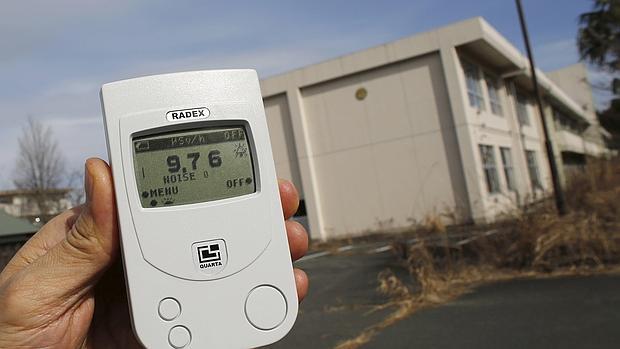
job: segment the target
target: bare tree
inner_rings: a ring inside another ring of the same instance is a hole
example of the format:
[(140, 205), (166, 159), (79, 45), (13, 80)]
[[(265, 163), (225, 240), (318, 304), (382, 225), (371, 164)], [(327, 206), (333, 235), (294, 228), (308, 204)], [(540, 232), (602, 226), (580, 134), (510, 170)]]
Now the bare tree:
[(67, 178), (67, 188), (71, 190), (68, 194), (68, 198), (72, 206), (77, 206), (83, 203), (85, 199), (84, 184), (84, 170), (80, 169), (75, 169), (68, 172)]
[(36, 209), (44, 215), (49, 212), (50, 198), (48, 197), (49, 193), (55, 189), (59, 189), (64, 180), (65, 168), (65, 160), (61, 153), (57, 142), (53, 135), (51, 128), (42, 124), (41, 122), (28, 118), (27, 123), (22, 130), (22, 134), (18, 140), (18, 151), (15, 170), (13, 177), (13, 182), (16, 188), (30, 191), (34, 193)]

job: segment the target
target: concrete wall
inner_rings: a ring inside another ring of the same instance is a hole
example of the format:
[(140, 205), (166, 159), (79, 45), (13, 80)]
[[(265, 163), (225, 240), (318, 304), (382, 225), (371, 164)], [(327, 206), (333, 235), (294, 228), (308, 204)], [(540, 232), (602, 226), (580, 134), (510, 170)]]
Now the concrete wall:
[(582, 108), (584, 116), (591, 125), (586, 130), (581, 136), (585, 138), (586, 142), (591, 143), (589, 149), (583, 151), (590, 155), (599, 155), (605, 152), (604, 143), (601, 133), (601, 128), (596, 115), (596, 107), (590, 84), (586, 66), (582, 63), (578, 63), (555, 71), (549, 72), (548, 76), (559, 86)]
[(591, 122), (597, 122), (595, 104), (591, 89), (586, 67), (583, 63), (577, 63), (564, 68), (553, 71), (547, 73), (547, 75), (583, 109), (585, 117)]
[(278, 177), (292, 181), (295, 185), (300, 195), (301, 200), (305, 198), (301, 176), (293, 129), (288, 102), (285, 94), (281, 94), (264, 99), (264, 104), (271, 141), (275, 165)]
[[(465, 53), (460, 53), (458, 63), (458, 78), (462, 101), (468, 127), (474, 147), (474, 161), (463, 164), (465, 171), (474, 175), (478, 179), (477, 191), (472, 199), (473, 205), (480, 208), (474, 211), (473, 220), (478, 221), (490, 221), (504, 214), (510, 214), (520, 204), (532, 199), (538, 198), (551, 188), (550, 172), (544, 150), (544, 142), (541, 120), (532, 95), (525, 88), (518, 86), (510, 79), (502, 79), (496, 70)], [(485, 105), (482, 109), (470, 106), (463, 69), (460, 63), (464, 61), (477, 66), (480, 72), (480, 84)], [(488, 145), (493, 147), (496, 167), (500, 184), (500, 192), (488, 193), (482, 161), (478, 145)], [(533, 190), (530, 184), (530, 179), (525, 156), (525, 150), (533, 150), (536, 155), (543, 190)], [(501, 158), (500, 147), (510, 148), (512, 157), (516, 187), (516, 191), (509, 190)], [(502, 115), (494, 114), (491, 109), (487, 85), (483, 78), (485, 74), (495, 79), (502, 108)], [(529, 125), (521, 125), (518, 120), (516, 109), (516, 91), (530, 98), (526, 108), (529, 119)]]
[[(321, 193), (320, 206), (325, 229), (333, 236), (358, 234), (385, 226), (402, 226), (423, 218), (426, 213), (454, 208), (457, 203), (466, 204), (466, 199), (455, 197), (451, 175), (458, 176), (449, 167), (460, 168), (452, 154), (457, 151), (453, 132), (448, 99), (438, 54), (429, 54), (415, 59), (323, 83), (302, 89), (303, 105), (317, 176), (316, 186)], [(355, 93), (358, 88), (365, 88), (368, 93), (364, 100), (356, 100)]]

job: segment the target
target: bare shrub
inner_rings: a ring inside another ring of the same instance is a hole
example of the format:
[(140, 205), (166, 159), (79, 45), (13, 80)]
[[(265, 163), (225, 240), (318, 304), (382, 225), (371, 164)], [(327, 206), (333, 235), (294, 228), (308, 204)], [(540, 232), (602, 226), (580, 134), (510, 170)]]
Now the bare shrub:
[(425, 215), (422, 228), (428, 233), (446, 233), (446, 227), (443, 221), (442, 216), (434, 212), (430, 214)]
[(376, 290), (381, 294), (390, 298), (395, 301), (399, 301), (410, 298), (412, 293), (408, 286), (399, 278), (397, 277), (391, 269), (386, 269), (379, 273), (377, 278), (379, 285)]
[(415, 222), (407, 239), (399, 238), (392, 242), (391, 246), (394, 253), (408, 271), (416, 285), (410, 285), (389, 269), (378, 273), (378, 292), (390, 298), (399, 307), (381, 322), (367, 328), (357, 337), (340, 343), (335, 349), (349, 349), (358, 348), (369, 341), (381, 330), (423, 308), (446, 302), (483, 283), (520, 277), (582, 274), (617, 267), (620, 254), (620, 159), (608, 160), (595, 160), (579, 174), (570, 179), (566, 192), (570, 212), (561, 218), (557, 215), (551, 200), (532, 202), (506, 215), (502, 221), (491, 225), (480, 231), (466, 243), (455, 243), (439, 214), (428, 215), (420, 222)]

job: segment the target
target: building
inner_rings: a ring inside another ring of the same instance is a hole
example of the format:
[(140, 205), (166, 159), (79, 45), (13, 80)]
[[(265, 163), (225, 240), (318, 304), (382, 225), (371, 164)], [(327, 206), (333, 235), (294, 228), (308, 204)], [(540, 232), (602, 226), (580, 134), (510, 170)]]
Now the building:
[(0, 210), (0, 245), (25, 241), (37, 231), (39, 227), (37, 227), (26, 220), (12, 216)]
[(37, 224), (46, 222), (54, 216), (71, 207), (71, 203), (68, 197), (70, 189), (49, 189), (44, 191), (40, 191), (25, 189), (0, 191), (0, 210), (5, 212), (12, 216), (23, 218), (33, 223)]
[[(323, 239), (361, 234), (371, 231), (405, 227), (433, 213), (450, 212), (461, 221), (473, 222), (487, 221), (525, 201), (540, 197), (552, 189), (543, 142), (541, 122), (534, 101), (527, 59), (481, 17), (468, 20), (262, 80), (261, 85), (278, 176), (291, 179), (297, 186), (304, 201), (312, 238)], [(579, 88), (572, 89), (573, 70), (555, 72), (552, 79), (541, 72), (539, 78), (554, 142), (567, 142), (561, 147), (556, 146), (556, 157), (561, 165), (565, 152), (586, 152), (585, 147), (573, 150), (574, 142), (584, 143), (584, 132), (597, 126), (591, 110), (591, 100), (583, 102), (572, 98), (572, 94), (580, 95)], [(552, 115), (556, 115), (557, 125), (571, 125), (561, 131), (567, 139), (557, 136)], [(605, 151), (597, 142), (589, 142), (593, 154)]]
[(583, 166), (587, 156), (602, 156), (608, 151), (605, 147), (605, 138), (610, 136), (608, 132), (599, 125), (594, 101), (585, 65), (580, 63), (548, 73), (548, 76), (582, 108), (586, 122), (568, 116), (557, 109), (551, 111), (554, 120), (555, 140), (566, 174)]
[(0, 271), (3, 270), (6, 265), (22, 245), (26, 241), (39, 229), (26, 220), (11, 216), (0, 209)]

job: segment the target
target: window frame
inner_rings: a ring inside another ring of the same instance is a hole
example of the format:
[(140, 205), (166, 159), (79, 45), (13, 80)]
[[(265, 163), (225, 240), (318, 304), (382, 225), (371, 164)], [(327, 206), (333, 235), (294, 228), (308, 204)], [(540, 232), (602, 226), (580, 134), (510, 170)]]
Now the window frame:
[[(491, 145), (485, 144), (479, 144), (479, 149), (483, 173), (484, 175), (488, 194), (494, 194), (501, 193), (501, 189), (498, 171), (497, 170), (497, 163), (495, 157), (495, 147)], [(488, 158), (485, 154), (491, 155)], [(485, 161), (488, 159), (490, 162)]]
[(529, 109), (529, 104), (530, 98), (526, 95), (518, 91), (515, 91), (515, 107), (518, 121), (520, 125), (525, 126), (530, 126), (531, 124)]
[(500, 84), (499, 79), (487, 72), (484, 72), (484, 79), (487, 91), (489, 102), (490, 109), (491, 113), (502, 118), (504, 114), (502, 99), (500, 93)]
[[(510, 147), (500, 146), (500, 156), (502, 161), (502, 165), (506, 182), (507, 189), (510, 191), (516, 192), (517, 190), (516, 180), (514, 168), (514, 163), (512, 155), (512, 151)], [(508, 157), (505, 156), (507, 153)]]
[(486, 101), (484, 95), (481, 82), (481, 70), (479, 66), (466, 60), (461, 59), (461, 63), (465, 80), (466, 89), (469, 101), (469, 106), (482, 111), (486, 109)]
[(552, 105), (552, 111), (554, 123), (556, 130), (561, 131), (565, 131), (580, 135), (588, 128), (583, 126), (579, 122), (570, 117), (564, 112), (558, 108)]
[[(542, 185), (540, 174), (540, 170), (536, 153), (536, 151), (532, 150), (527, 150), (526, 148), (525, 152), (526, 162), (528, 170), (528, 174), (530, 178), (530, 184), (533, 190), (537, 189), (542, 190), (544, 189)], [(531, 154), (531, 159), (530, 157)]]

